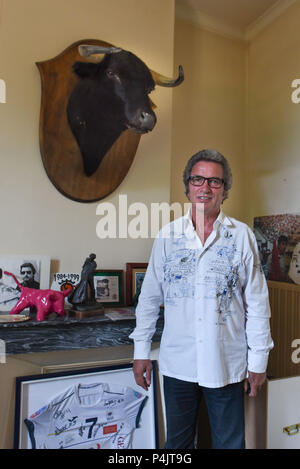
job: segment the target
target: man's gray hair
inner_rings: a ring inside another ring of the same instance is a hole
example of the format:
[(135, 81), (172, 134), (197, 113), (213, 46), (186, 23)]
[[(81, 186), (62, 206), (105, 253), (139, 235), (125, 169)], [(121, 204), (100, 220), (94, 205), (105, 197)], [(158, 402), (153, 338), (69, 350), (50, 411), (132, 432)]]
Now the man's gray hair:
[(194, 165), (200, 161), (204, 161), (217, 163), (221, 165), (223, 169), (224, 189), (224, 200), (228, 198), (229, 191), (232, 186), (232, 173), (229, 165), (225, 157), (220, 153), (215, 150), (204, 149), (191, 157), (187, 163), (183, 175), (183, 180), (185, 187), (185, 192), (188, 197), (189, 191), (189, 181), (191, 174)]

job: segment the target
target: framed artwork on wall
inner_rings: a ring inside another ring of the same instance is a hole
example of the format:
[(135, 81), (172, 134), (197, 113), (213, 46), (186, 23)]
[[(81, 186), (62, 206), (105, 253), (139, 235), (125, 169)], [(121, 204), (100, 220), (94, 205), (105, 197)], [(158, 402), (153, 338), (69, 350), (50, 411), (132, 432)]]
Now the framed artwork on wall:
[(96, 300), (103, 304), (105, 306), (122, 306), (124, 303), (124, 279), (122, 270), (96, 270), (93, 275), (94, 279), (95, 294)]
[(126, 263), (126, 302), (127, 306), (133, 306), (133, 299), (137, 292), (140, 291), (148, 265), (148, 263)]
[(261, 262), (267, 280), (300, 284), (300, 214), (279, 214), (277, 215), (264, 216), (254, 218), (254, 230), (259, 250)]
[(156, 372), (156, 362), (152, 362), (153, 366), (151, 385), (146, 393), (135, 382), (131, 363), (80, 370), (76, 370), (40, 375), (16, 377), (15, 423), (14, 449), (157, 449), (158, 443), (157, 407), (155, 376)]

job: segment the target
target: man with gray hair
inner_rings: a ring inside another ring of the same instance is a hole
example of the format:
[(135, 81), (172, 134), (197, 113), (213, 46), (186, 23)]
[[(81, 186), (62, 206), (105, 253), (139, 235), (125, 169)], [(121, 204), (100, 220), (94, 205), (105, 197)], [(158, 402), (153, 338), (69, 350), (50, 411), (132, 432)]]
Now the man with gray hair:
[(193, 156), (187, 163), (183, 177), (186, 193), (191, 203), (191, 211), (167, 226), (168, 238), (164, 227), (155, 240), (136, 311), (136, 327), (131, 336), (134, 340), (134, 373), (137, 384), (147, 390), (150, 384), (151, 368), (150, 354), (151, 340), (155, 330), (160, 305), (165, 304), (164, 328), (160, 346), (159, 367), (164, 379), (164, 392), (166, 409), (167, 431), (166, 449), (189, 449), (194, 447), (198, 406), (203, 395), (206, 402), (210, 423), (213, 447), (220, 449), (243, 449), (245, 445), (243, 392), (247, 392), (254, 398), (266, 379), (266, 371), (269, 352), (273, 346), (269, 324), (270, 311), (266, 281), (260, 263), (259, 254), (254, 234), (247, 225), (225, 215), (220, 208), (227, 197), (232, 184), (231, 170), (225, 157), (214, 150), (203, 150)]

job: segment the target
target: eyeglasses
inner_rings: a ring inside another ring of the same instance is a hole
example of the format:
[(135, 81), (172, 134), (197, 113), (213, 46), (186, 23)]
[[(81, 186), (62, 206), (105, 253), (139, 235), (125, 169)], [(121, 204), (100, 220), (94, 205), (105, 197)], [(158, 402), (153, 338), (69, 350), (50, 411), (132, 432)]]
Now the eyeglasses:
[(221, 179), (216, 177), (212, 177), (208, 178), (198, 175), (192, 175), (194, 176), (190, 176), (189, 179), (190, 183), (195, 186), (200, 186), (204, 185), (205, 181), (209, 181), (208, 182), (209, 187), (217, 189), (221, 187), (224, 183), (224, 179)]

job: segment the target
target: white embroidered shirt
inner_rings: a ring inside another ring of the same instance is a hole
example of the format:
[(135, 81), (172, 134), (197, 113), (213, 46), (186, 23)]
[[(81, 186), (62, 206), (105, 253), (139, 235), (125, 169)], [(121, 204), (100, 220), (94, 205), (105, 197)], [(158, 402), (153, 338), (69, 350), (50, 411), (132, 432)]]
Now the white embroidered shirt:
[(270, 310), (267, 285), (261, 266), (255, 236), (249, 227), (243, 223), (228, 217), (221, 211), (214, 225), (213, 230), (203, 246), (193, 226), (190, 213), (165, 226), (155, 239), (147, 271), (144, 280), (136, 312), (136, 328), (130, 336), (134, 341), (134, 359), (149, 359), (152, 337), (155, 331), (160, 305), (164, 303), (164, 328), (161, 340), (159, 358), (159, 367), (162, 374), (187, 381), (196, 382), (205, 387), (219, 387), (244, 380), (248, 371), (262, 373), (266, 370), (269, 351), (273, 346), (269, 324)]

